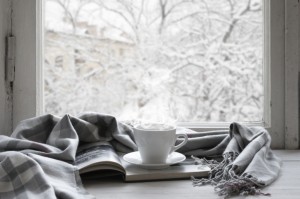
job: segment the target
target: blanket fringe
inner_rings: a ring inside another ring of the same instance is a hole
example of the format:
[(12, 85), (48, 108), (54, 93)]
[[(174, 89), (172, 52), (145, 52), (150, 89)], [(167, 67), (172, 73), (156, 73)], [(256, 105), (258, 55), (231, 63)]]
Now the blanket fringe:
[(245, 196), (246, 195), (259, 195), (270, 196), (270, 193), (263, 193), (254, 182), (254, 179), (248, 176), (246, 177), (239, 176), (234, 173), (232, 169), (233, 165), (233, 161), (235, 160), (238, 155), (237, 153), (225, 153), (223, 160), (219, 162), (215, 160), (208, 160), (204, 158), (198, 158), (192, 156), (199, 165), (205, 165), (210, 167), (211, 171), (208, 178), (202, 178), (198, 179), (192, 176), (191, 178), (194, 186), (200, 186), (204, 185), (209, 184), (213, 185), (215, 190), (219, 196), (224, 196), (225, 199), (232, 196), (241, 195)]

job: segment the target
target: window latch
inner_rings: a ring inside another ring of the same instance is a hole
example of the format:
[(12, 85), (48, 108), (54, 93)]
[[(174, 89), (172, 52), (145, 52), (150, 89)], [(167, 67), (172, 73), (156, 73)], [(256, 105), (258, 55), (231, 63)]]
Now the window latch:
[(5, 73), (5, 77), (6, 81), (11, 82), (13, 82), (15, 78), (15, 40), (16, 40), (14, 36), (7, 36), (6, 39), (6, 56)]

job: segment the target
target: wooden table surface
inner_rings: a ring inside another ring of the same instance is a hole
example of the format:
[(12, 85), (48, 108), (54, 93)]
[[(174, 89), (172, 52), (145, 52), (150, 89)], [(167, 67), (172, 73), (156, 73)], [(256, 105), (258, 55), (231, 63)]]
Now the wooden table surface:
[[(193, 187), (191, 180), (156, 181), (154, 182), (142, 182), (126, 183), (119, 180), (101, 180), (99, 181), (83, 181), (84, 185), (87, 190), (98, 198), (101, 199), (153, 199), (196, 199), (203, 198), (207, 199), (214, 198), (222, 198), (215, 193), (213, 187), (209, 185), (198, 187)], [(300, 150), (277, 150), (273, 151), (282, 159), (283, 164), (279, 178), (271, 185), (261, 191), (271, 193), (271, 197), (265, 196), (251, 196), (245, 197), (239, 196), (234, 198), (256, 198), (289, 199), (300, 199)]]

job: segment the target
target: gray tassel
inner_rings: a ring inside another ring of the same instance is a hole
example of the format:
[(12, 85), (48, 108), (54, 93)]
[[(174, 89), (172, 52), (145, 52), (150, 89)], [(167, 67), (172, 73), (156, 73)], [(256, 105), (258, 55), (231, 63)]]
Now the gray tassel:
[(224, 196), (225, 199), (232, 196), (241, 195), (261, 195), (270, 196), (270, 193), (263, 193), (254, 182), (250, 175), (244, 177), (236, 175), (232, 169), (233, 165), (233, 161), (235, 160), (238, 155), (237, 153), (227, 153), (223, 155), (223, 161), (219, 162), (215, 160), (208, 160), (204, 158), (191, 157), (200, 165), (205, 165), (210, 167), (211, 171), (208, 178), (201, 178), (199, 179), (192, 177), (193, 186), (200, 186), (208, 184), (215, 186), (215, 190), (219, 196)]

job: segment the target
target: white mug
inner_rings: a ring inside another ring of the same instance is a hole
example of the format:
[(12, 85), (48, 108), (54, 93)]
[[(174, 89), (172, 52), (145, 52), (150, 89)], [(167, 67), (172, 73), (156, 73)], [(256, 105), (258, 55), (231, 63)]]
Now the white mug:
[[(176, 128), (172, 126), (167, 126), (163, 124), (153, 124), (146, 128), (142, 126), (134, 126), (134, 136), (143, 164), (165, 164), (169, 154), (170, 154), (181, 147), (187, 143), (188, 139), (187, 135), (183, 133), (176, 134)], [(178, 137), (184, 137), (184, 140), (179, 144), (175, 146), (175, 143)]]

